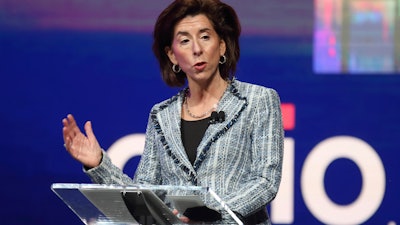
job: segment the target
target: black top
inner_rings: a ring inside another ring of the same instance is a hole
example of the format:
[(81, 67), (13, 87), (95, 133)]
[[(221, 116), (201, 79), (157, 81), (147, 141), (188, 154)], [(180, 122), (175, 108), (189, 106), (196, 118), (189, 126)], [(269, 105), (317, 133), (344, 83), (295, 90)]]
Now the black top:
[(204, 119), (193, 121), (188, 121), (181, 119), (181, 136), (184, 148), (189, 159), (189, 160), (192, 164), (193, 165), (196, 158), (197, 150), (197, 148), (201, 141), (207, 129), (209, 124), (210, 119), (209, 117)]

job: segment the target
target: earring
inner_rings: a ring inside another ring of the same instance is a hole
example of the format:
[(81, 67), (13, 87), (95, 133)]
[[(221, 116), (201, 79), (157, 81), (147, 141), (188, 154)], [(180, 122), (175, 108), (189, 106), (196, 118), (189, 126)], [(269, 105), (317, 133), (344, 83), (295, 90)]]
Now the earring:
[(172, 67), (173, 72), (177, 74), (178, 73), (181, 71), (181, 67), (180, 69), (179, 65), (173, 64)]
[(226, 63), (227, 59), (225, 55), (223, 55), (220, 57), (219, 64), (221, 64), (221, 65), (225, 63)]

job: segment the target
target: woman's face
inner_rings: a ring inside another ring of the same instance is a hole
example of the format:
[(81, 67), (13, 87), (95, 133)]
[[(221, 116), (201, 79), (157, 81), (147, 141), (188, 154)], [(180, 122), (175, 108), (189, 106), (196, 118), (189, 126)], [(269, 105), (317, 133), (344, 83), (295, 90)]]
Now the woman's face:
[(195, 16), (187, 16), (177, 23), (175, 27), (171, 48), (166, 48), (167, 55), (172, 63), (179, 65), (186, 74), (189, 82), (192, 80), (197, 81), (208, 80), (218, 75), (219, 77), (219, 64), (220, 56), (224, 55), (226, 48), (225, 43), (218, 35), (214, 29), (209, 19), (204, 14), (200, 14)]

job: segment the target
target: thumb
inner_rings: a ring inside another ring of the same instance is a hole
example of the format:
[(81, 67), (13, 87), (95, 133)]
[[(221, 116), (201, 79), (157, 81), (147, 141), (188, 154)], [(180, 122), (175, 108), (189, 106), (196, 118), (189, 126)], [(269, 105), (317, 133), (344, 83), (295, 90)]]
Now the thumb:
[(89, 140), (89, 141), (93, 143), (93, 142), (97, 141), (97, 140), (94, 134), (92, 127), (91, 121), (87, 121), (84, 126), (85, 132)]

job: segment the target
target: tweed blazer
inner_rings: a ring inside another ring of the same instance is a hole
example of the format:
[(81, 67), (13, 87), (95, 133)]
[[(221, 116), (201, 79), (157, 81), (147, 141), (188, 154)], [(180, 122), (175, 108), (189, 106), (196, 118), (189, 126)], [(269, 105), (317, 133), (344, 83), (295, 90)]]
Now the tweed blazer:
[[(105, 152), (101, 163), (98, 167), (85, 171), (94, 183), (127, 185), (138, 184), (192, 186), (194, 185), (208, 187), (216, 192), (231, 210), (243, 216), (248, 216), (265, 207), (275, 198), (280, 184), (283, 155), (283, 141), (284, 135), (279, 96), (275, 90), (257, 85), (234, 80), (230, 84), (220, 100), (217, 111), (225, 111), (226, 118), (224, 122), (209, 125), (197, 149), (197, 157), (193, 165), (189, 161), (181, 140), (181, 113), (185, 90), (181, 91), (171, 98), (153, 106), (148, 120), (145, 147), (142, 157), (133, 179), (114, 166)], [(210, 207), (218, 208), (217, 203), (207, 202)]]

